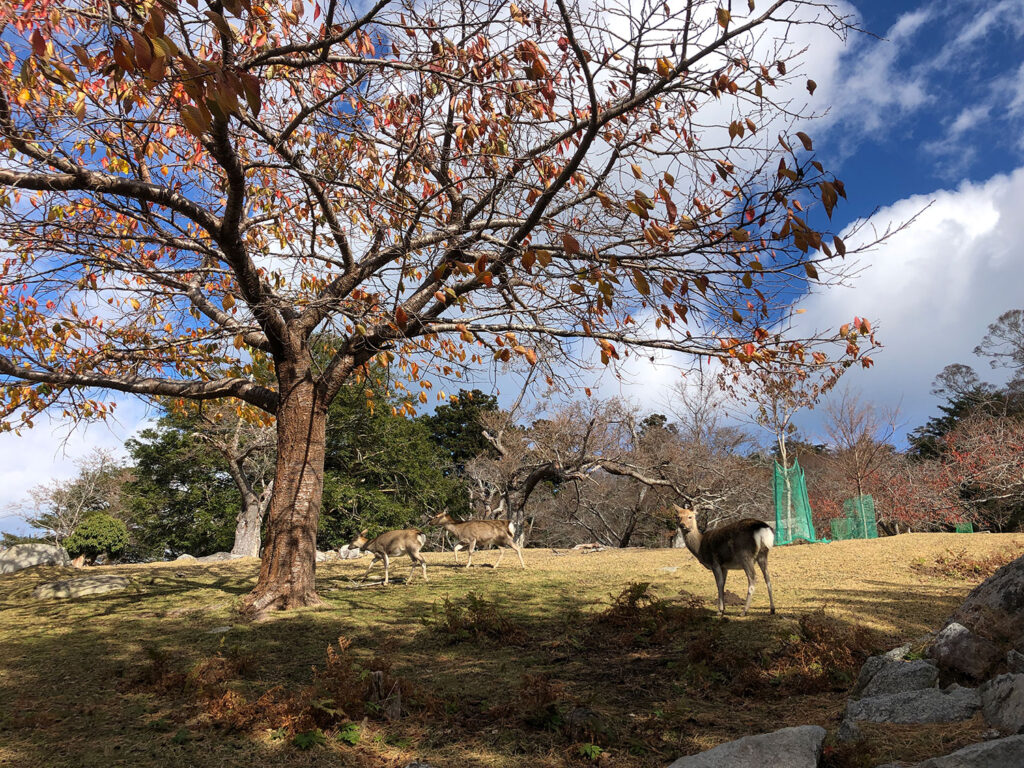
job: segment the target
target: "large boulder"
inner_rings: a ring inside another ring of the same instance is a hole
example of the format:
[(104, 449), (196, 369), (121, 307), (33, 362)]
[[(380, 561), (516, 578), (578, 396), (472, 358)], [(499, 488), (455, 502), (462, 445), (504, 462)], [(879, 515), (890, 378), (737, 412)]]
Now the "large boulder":
[(87, 576), (66, 580), (41, 584), (36, 587), (33, 594), (37, 599), (74, 598), (123, 590), (131, 586), (131, 581), (127, 577), (107, 574), (101, 575)]
[(799, 726), (786, 728), (771, 733), (750, 736), (726, 743), (707, 751), (694, 755), (680, 758), (671, 764), (668, 768), (763, 768), (767, 766), (784, 766), (788, 768), (817, 768), (826, 731), (818, 726)]
[(963, 604), (949, 620), (963, 625), (979, 636), (1014, 647), (1024, 653), (1024, 555), (1001, 568), (970, 593)]
[(928, 650), (928, 655), (944, 669), (963, 674), (978, 680), (985, 679), (994, 666), (1002, 660), (1003, 654), (995, 643), (979, 635), (956, 621), (947, 625), (934, 639)]
[(185, 553), (178, 556), (175, 560), (175, 562), (193, 562), (197, 560), (197, 558), (190, 554)]
[(37, 566), (69, 566), (70, 558), (66, 550), (59, 546), (42, 543), (25, 543), (13, 546), (0, 554), (0, 574), (12, 573), (27, 568)]
[(851, 698), (866, 698), (883, 695), (938, 687), (938, 668), (934, 663), (924, 660), (905, 661), (896, 659), (889, 655), (870, 657), (862, 668), (856, 685), (851, 693)]
[[(974, 744), (942, 757), (930, 758), (909, 768), (1021, 768), (1024, 764), (1024, 736), (1018, 735)], [(900, 768), (895, 764), (887, 764), (877, 768)]]
[(1004, 674), (987, 682), (979, 688), (983, 713), (987, 722), (1005, 735), (1014, 735), (1024, 733), (1024, 674)]
[(197, 562), (201, 563), (222, 562), (240, 558), (243, 555), (237, 555), (227, 552), (217, 552), (210, 555), (203, 556), (195, 558)]
[(932, 688), (881, 695), (848, 702), (845, 717), (847, 721), (858, 722), (899, 723), (905, 724), (954, 722), (969, 719), (982, 707), (979, 692), (975, 689), (954, 685), (944, 690)]

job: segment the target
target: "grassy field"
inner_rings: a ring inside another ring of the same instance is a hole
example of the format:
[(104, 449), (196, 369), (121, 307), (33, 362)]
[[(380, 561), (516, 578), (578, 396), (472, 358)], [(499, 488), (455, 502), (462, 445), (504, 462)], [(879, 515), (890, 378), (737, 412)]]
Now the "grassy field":
[[(794, 546), (774, 550), (771, 559), (778, 614), (768, 615), (766, 592), (760, 582), (749, 617), (739, 618), (738, 594), (745, 593), (743, 573), (731, 573), (731, 616), (720, 622), (713, 614), (714, 580), (686, 551), (629, 549), (588, 554), (526, 550), (527, 571), (508, 557), (493, 571), (494, 553), (483, 553), (469, 572), (454, 567), (451, 554), (427, 554), (430, 581), (411, 580), (405, 558), (391, 586), (355, 584), (368, 560), (323, 564), (317, 570), (324, 606), (247, 624), (234, 610), (240, 596), (251, 588), (258, 565), (254, 559), (206, 566), (167, 563), (93, 569), (132, 576), (134, 590), (74, 600), (36, 601), (31, 592), (37, 584), (77, 574), (69, 569), (32, 569), (0, 578), (0, 767), (83, 766), (403, 766), (416, 758), (445, 766), (657, 766), (739, 736), (813, 722), (835, 732), (845, 697), (866, 654), (917, 638), (940, 625), (989, 568), (1024, 552), (1024, 535), (915, 534), (877, 540)], [(844, 768), (942, 753), (969, 741), (984, 727), (974, 721), (953, 727), (872, 729), (855, 749), (829, 745), (824, 764)]]

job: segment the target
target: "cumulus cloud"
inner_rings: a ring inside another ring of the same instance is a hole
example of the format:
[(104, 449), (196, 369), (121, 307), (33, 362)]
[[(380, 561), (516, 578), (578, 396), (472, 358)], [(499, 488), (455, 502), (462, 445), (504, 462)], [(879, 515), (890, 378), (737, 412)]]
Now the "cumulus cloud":
[[(918, 216), (912, 223), (866, 257), (863, 271), (845, 287), (808, 296), (802, 303), (804, 322), (817, 327), (836, 327), (856, 314), (874, 321), (885, 349), (875, 357), (876, 365), (868, 371), (854, 370), (847, 376), (851, 384), (863, 391), (866, 398), (883, 405), (898, 406), (909, 430), (935, 414), (939, 401), (929, 393), (932, 380), (949, 362), (975, 365), (980, 375), (994, 381), (998, 374), (972, 353), (988, 327), (1003, 311), (1024, 306), (1019, 284), (1024, 267), (1024, 218), (1020, 217), (1019, 202), (1024, 196), (1024, 166), (979, 183), (964, 182), (957, 187), (901, 200), (877, 212), (868, 223), (879, 229)], [(805, 419), (806, 428), (813, 432), (814, 416)]]

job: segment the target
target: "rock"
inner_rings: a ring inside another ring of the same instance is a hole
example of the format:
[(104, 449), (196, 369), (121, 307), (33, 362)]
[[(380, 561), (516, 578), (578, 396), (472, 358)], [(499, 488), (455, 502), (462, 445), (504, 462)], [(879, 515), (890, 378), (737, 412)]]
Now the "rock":
[(908, 643), (891, 650), (881, 655), (885, 658), (895, 660), (903, 660), (908, 652), (911, 650), (912, 645)]
[(1024, 736), (1018, 735), (970, 745), (948, 755), (928, 759), (909, 768), (1020, 768), (1024, 763)]
[(43, 543), (26, 543), (16, 545), (8, 549), (0, 555), (0, 574), (12, 573), (26, 568), (38, 566), (67, 566), (71, 563), (68, 554), (62, 547)]
[(1024, 732), (1024, 674), (1003, 674), (987, 682), (979, 688), (983, 713), (987, 722), (1005, 735), (1015, 735)]
[(1012, 648), (1007, 654), (1007, 658), (1006, 659), (1009, 672), (1014, 673), (1024, 673), (1024, 654), (1020, 653)]
[(837, 732), (837, 740), (841, 742), (849, 742), (856, 741), (862, 738), (862, 733), (855, 721), (844, 718)]
[(825, 728), (810, 725), (785, 728), (772, 733), (750, 736), (726, 743), (699, 754), (680, 758), (671, 764), (668, 768), (763, 768), (767, 766), (784, 766), (788, 768), (816, 768), (826, 733)]
[(189, 561), (193, 562), (197, 560), (197, 558), (190, 554), (180, 554), (175, 560), (175, 562), (182, 562)]
[(217, 552), (209, 555), (196, 558), (196, 561), (201, 563), (220, 562), (236, 559), (239, 557), (228, 552)]
[(103, 575), (86, 576), (67, 580), (41, 584), (36, 587), (33, 594), (38, 599), (71, 598), (102, 594), (125, 589), (131, 586), (131, 581), (128, 577), (107, 574)]
[(660, 572), (669, 573), (674, 573), (678, 570), (678, 566), (667, 566), (659, 569)]
[(206, 631), (206, 634), (222, 634), (231, 631), (233, 627), (229, 625), (225, 625), (223, 626), (215, 627), (211, 629)]
[(320, 562), (324, 562), (326, 559), (326, 553), (318, 550), (315, 555), (315, 561), (319, 563)]
[(887, 655), (870, 657), (862, 668), (856, 685), (851, 693), (851, 698), (866, 698), (889, 694), (937, 687), (939, 671), (934, 663), (924, 660), (905, 661), (895, 660)]
[(108, 555), (106, 553), (102, 553), (97, 555), (93, 561), (91, 565), (97, 566), (101, 566), (108, 565), (110, 562)]
[(348, 545), (345, 545), (339, 548), (338, 553), (339, 558), (343, 560), (353, 559), (357, 559), (363, 556), (364, 552), (357, 548), (352, 548)]
[(976, 634), (989, 639), (1005, 639), (1019, 651), (1024, 652), (1024, 555), (998, 570), (970, 593), (963, 604), (949, 620), (964, 625)]
[(580, 551), (584, 553), (602, 551), (606, 548), (598, 543), (581, 543), (572, 547), (573, 550)]
[(914, 723), (932, 723), (951, 722), (969, 719), (981, 708), (981, 702), (978, 690), (954, 685), (944, 690), (933, 688), (881, 695), (848, 702), (845, 717), (853, 722)]
[(318, 551), (316, 553), (316, 562), (322, 562), (338, 560), (339, 558), (339, 553), (333, 550), (324, 552)]
[(984, 679), (995, 664), (999, 662), (1003, 655), (994, 643), (976, 634), (961, 624), (954, 622), (949, 624), (936, 636), (928, 650), (928, 655), (932, 658), (944, 669), (962, 673), (978, 680)]

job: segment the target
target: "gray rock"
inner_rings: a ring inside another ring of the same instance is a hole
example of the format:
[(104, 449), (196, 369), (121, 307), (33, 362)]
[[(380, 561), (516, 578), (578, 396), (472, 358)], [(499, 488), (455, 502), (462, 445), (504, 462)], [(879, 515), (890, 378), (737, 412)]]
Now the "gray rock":
[(218, 552), (209, 555), (196, 558), (196, 561), (200, 563), (221, 562), (236, 559), (242, 556), (237, 556), (227, 552)]
[(954, 685), (944, 690), (934, 688), (881, 695), (848, 702), (845, 717), (853, 722), (922, 723), (932, 723), (951, 722), (969, 719), (981, 708), (981, 702), (978, 690)]
[(987, 682), (979, 688), (983, 713), (987, 722), (1005, 735), (1015, 735), (1024, 732), (1024, 674), (1003, 674)]
[(865, 698), (908, 691), (912, 691), (937, 687), (939, 671), (935, 664), (925, 660), (902, 661), (886, 656), (870, 657), (862, 668), (856, 685), (851, 693), (851, 698)]
[(87, 576), (66, 580), (41, 584), (36, 587), (33, 594), (37, 599), (74, 598), (92, 595), (97, 595), (125, 589), (132, 585), (131, 579), (123, 576), (106, 574), (102, 575)]
[(903, 660), (912, 647), (910, 643), (908, 643), (891, 650), (881, 655), (885, 658), (895, 660)]
[(230, 625), (225, 625), (223, 626), (215, 627), (211, 629), (206, 631), (206, 634), (222, 634), (231, 631), (233, 627)]
[(319, 562), (323, 562), (327, 559), (326, 557), (326, 553), (318, 550), (315, 555), (315, 561), (319, 563)]
[(970, 745), (948, 755), (929, 759), (910, 767), (912, 768), (1020, 768), (1024, 763), (1024, 736), (1019, 735)]
[(348, 545), (345, 545), (338, 549), (338, 555), (340, 559), (344, 560), (361, 558), (364, 554), (364, 552), (357, 548), (352, 548)]
[(198, 559), (194, 556), (186, 553), (187, 554), (182, 554), (178, 556), (174, 561), (177, 562), (196, 561)]
[(668, 768), (763, 768), (767, 766), (784, 766), (788, 768), (816, 768), (821, 754), (826, 731), (818, 726), (801, 726), (781, 729), (772, 733), (750, 736), (726, 743), (696, 755), (680, 758), (671, 764)]
[(1018, 651), (1024, 652), (1024, 555), (998, 570), (970, 593), (962, 605), (949, 620), (966, 626), (976, 634), (988, 638), (1007, 638)]
[(995, 664), (1001, 660), (1003, 655), (994, 643), (976, 634), (961, 624), (954, 622), (948, 625), (936, 636), (928, 650), (928, 655), (935, 660), (944, 669), (962, 673), (978, 680), (984, 679)]
[(862, 733), (855, 721), (844, 717), (837, 732), (837, 739), (841, 742), (849, 742), (856, 741), (862, 738)]
[(54, 545), (42, 543), (23, 543), (9, 548), (0, 555), (0, 574), (12, 573), (26, 568), (38, 566), (66, 566), (70, 564), (70, 558), (67, 552), (61, 547)]
[(1009, 672), (1014, 673), (1024, 673), (1024, 654), (1020, 653), (1012, 648), (1007, 654), (1006, 660)]

